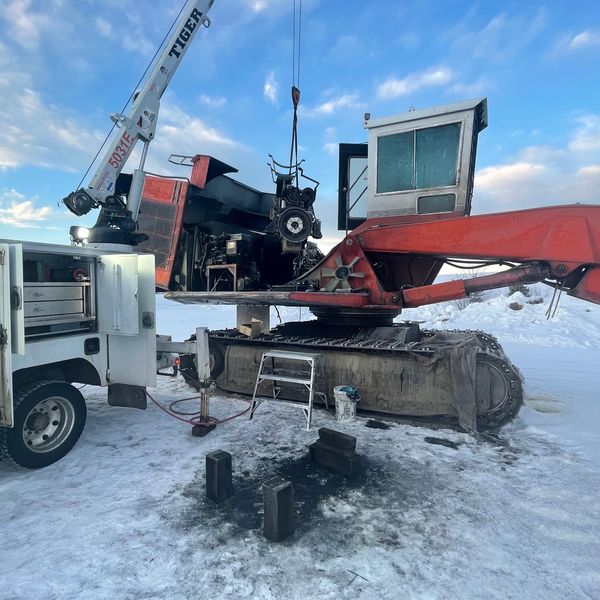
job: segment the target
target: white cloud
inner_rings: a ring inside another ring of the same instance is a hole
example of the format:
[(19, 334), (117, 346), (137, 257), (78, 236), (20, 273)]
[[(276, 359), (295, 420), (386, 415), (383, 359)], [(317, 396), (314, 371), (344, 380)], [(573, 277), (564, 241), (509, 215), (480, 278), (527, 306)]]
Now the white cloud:
[(213, 97), (203, 94), (199, 98), (199, 102), (204, 105), (210, 108), (220, 108), (224, 106), (227, 101), (225, 97)]
[(591, 165), (582, 167), (577, 171), (577, 175), (585, 177), (596, 177), (600, 176), (600, 163), (595, 165)]
[(458, 99), (460, 98), (475, 97), (488, 94), (494, 87), (494, 84), (487, 78), (481, 77), (473, 82), (467, 83), (460, 81), (454, 83), (448, 88), (447, 93), (451, 94)]
[(39, 44), (42, 29), (47, 26), (49, 21), (48, 17), (39, 13), (34, 13), (31, 8), (31, 0), (13, 0), (1, 7), (4, 19), (10, 24), (6, 31), (15, 42), (27, 49), (36, 49)]
[(452, 79), (453, 75), (450, 69), (443, 67), (437, 67), (423, 72), (412, 73), (401, 79), (393, 78), (388, 79), (377, 86), (377, 96), (385, 100), (404, 96), (418, 91), (423, 88), (440, 86), (448, 83)]
[(338, 137), (336, 128), (331, 126), (324, 129), (324, 136), (325, 142), (322, 148), (329, 154), (335, 157), (338, 153), (339, 144), (337, 140)]
[(265, 13), (270, 16), (277, 10), (278, 13), (282, 11), (287, 12), (291, 10), (291, 3), (287, 0), (243, 0), (243, 3), (255, 14), (260, 14)]
[(477, 172), (476, 183), (478, 190), (488, 191), (492, 193), (502, 190), (504, 193), (508, 188), (512, 189), (545, 174), (547, 170), (545, 166), (540, 164), (531, 163), (520, 161), (510, 164), (494, 166), (484, 168)]
[(600, 30), (585, 30), (575, 34), (570, 33), (562, 36), (548, 56), (553, 58), (565, 56), (595, 47), (600, 46)]
[(267, 76), (265, 81), (263, 90), (264, 96), (271, 104), (276, 104), (278, 99), (278, 83), (276, 79), (273, 70)]
[(568, 147), (574, 151), (588, 152), (600, 149), (600, 115), (588, 114), (577, 118), (578, 127)]
[(105, 19), (101, 17), (96, 17), (95, 21), (98, 32), (104, 37), (110, 39), (114, 39), (115, 35), (113, 27), (111, 23)]
[[(156, 136), (153, 142), (150, 146), (146, 170), (163, 174), (181, 174), (181, 170), (167, 162), (171, 154), (191, 156), (198, 154), (208, 154), (225, 161), (232, 160), (236, 153), (245, 150), (244, 146), (217, 129), (208, 125), (204, 120), (189, 114), (176, 104), (171, 94), (163, 102), (159, 118)], [(135, 165), (140, 151), (137, 147), (128, 164)]]
[(529, 146), (524, 148), (511, 160), (504, 164), (493, 165), (478, 170), (475, 177), (474, 208), (477, 212), (489, 212), (538, 206), (579, 202), (600, 202), (600, 115), (589, 115), (579, 116), (569, 141), (562, 147), (540, 146)]
[[(9, 59), (10, 54), (7, 48), (0, 41), (0, 121), (3, 125), (0, 129), (0, 170), (10, 169), (25, 165), (45, 167), (68, 172), (76, 172), (85, 168), (104, 138), (105, 132), (94, 130), (83, 119), (72, 112), (69, 108), (52, 104), (35, 88), (33, 74)], [(108, 131), (109, 122), (107, 117), (105, 124)]]
[[(355, 110), (364, 108), (366, 106), (360, 101), (357, 93), (347, 93), (336, 97), (334, 97), (314, 107), (308, 107), (304, 109), (302, 114), (305, 116), (320, 116), (331, 115), (340, 110), (347, 109)], [(329, 91), (330, 95), (333, 91)]]
[(501, 13), (489, 20), (482, 29), (470, 31), (465, 27), (465, 23), (459, 24), (452, 33), (455, 47), (463, 52), (468, 52), (472, 57), (494, 63), (504, 63), (513, 59), (529, 45), (545, 29), (547, 21), (545, 8), (539, 8), (534, 12), (530, 10), (521, 10), (516, 14)]
[(250, 5), (251, 9), (255, 12), (258, 13), (263, 11), (267, 9), (269, 5), (269, 4), (268, 0), (251, 0)]
[(52, 216), (53, 210), (49, 207), (45, 206), (37, 208), (35, 204), (38, 198), (27, 199), (26, 196), (13, 189), (5, 189), (0, 192), (0, 223), (11, 226), (24, 228), (31, 227), (38, 227), (40, 222), (44, 221)]
[[(64, 171), (76, 171), (82, 168), (86, 161), (92, 156), (103, 137), (100, 132), (90, 130), (84, 123), (69, 114), (68, 110), (47, 103), (38, 91), (33, 88), (31, 76), (16, 69), (2, 68), (2, 60), (0, 59), (0, 121), (5, 124), (0, 130), (0, 169), (14, 168), (23, 165), (50, 167)], [(0, 57), (2, 56), (3, 48), (0, 43)]]
[(573, 36), (569, 43), (569, 47), (574, 50), (583, 48), (591, 46), (600, 45), (600, 33), (587, 30), (577, 34)]
[(338, 150), (339, 146), (337, 143), (333, 142), (326, 142), (323, 147), (325, 151), (329, 154), (333, 156), (335, 156), (338, 154)]

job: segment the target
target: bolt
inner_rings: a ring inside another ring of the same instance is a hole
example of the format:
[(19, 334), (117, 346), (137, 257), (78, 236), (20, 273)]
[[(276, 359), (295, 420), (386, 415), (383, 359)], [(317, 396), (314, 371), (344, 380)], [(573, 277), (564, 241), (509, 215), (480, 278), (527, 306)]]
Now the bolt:
[(566, 270), (566, 266), (563, 264), (559, 264), (557, 268), (558, 272), (564, 272)]
[(394, 294), (391, 298), (392, 302), (395, 303), (399, 303), (401, 299), (400, 295), (398, 294)]
[(351, 239), (347, 239), (346, 241), (346, 245), (351, 246), (353, 244), (353, 240)]

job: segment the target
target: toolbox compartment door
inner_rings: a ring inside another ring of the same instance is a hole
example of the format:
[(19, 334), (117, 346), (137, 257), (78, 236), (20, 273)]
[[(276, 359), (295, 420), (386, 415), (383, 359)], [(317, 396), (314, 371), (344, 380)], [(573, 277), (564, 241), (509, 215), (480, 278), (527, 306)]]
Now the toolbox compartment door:
[(13, 426), (13, 400), (12, 377), (12, 364), (11, 355), (12, 351), (11, 326), (11, 293), (10, 270), (10, 250), (8, 244), (0, 244), (0, 364), (0, 426)]
[(102, 255), (97, 268), (97, 296), (96, 300), (99, 332), (110, 335), (119, 336), (136, 336), (139, 332), (138, 315), (139, 311), (138, 300), (138, 254), (122, 254), (120, 255)]
[[(117, 333), (108, 335), (109, 363), (109, 376), (110, 384), (118, 383), (127, 385), (152, 387), (156, 386), (156, 355), (155, 260), (153, 255), (135, 255), (125, 257), (128, 259), (135, 258), (136, 277), (135, 294), (136, 315), (130, 314), (131, 305), (123, 308), (128, 313), (123, 316), (121, 328), (127, 326), (128, 331), (136, 331), (136, 334), (129, 334)], [(99, 287), (98, 306), (102, 304), (104, 296), (103, 288)], [(135, 323), (129, 323), (126, 319), (132, 319)], [(128, 267), (122, 265), (122, 272)], [(135, 261), (125, 261), (129, 264)], [(129, 302), (134, 303), (129, 296)]]

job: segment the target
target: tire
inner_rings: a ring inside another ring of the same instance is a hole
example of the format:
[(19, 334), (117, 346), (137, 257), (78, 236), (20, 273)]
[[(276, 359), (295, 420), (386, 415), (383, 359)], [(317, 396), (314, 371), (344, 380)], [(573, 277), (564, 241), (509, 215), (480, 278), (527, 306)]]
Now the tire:
[(85, 401), (81, 393), (73, 386), (63, 381), (51, 380), (44, 380), (19, 387), (14, 393), (14, 428), (0, 428), (0, 458), (9, 459), (22, 466), (33, 469), (45, 467), (61, 459), (74, 447), (84, 428), (87, 412)]
[[(194, 359), (194, 355), (190, 354), (179, 354), (180, 366), (179, 371), (188, 385), (197, 391), (199, 390), (198, 374)], [(219, 375), (224, 371), (225, 365), (225, 351), (223, 347), (215, 342), (211, 341), (209, 350), (210, 354), (210, 373), (211, 379), (216, 380)], [(187, 341), (195, 341), (196, 337), (194, 333)]]

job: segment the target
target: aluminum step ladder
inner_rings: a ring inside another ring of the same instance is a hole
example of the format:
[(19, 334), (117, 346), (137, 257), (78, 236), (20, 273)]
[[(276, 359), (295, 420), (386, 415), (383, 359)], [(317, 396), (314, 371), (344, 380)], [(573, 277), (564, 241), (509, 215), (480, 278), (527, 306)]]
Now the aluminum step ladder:
[[(267, 401), (277, 401), (288, 406), (296, 407), (301, 409), (306, 419), (306, 429), (310, 431), (314, 396), (318, 396), (328, 409), (327, 397), (325, 393), (314, 391), (316, 373), (320, 356), (320, 354), (289, 351), (278, 351), (274, 350), (263, 353), (255, 384), (249, 418), (252, 419), (256, 410), (261, 403)], [(278, 360), (295, 361), (309, 366), (310, 372), (303, 376), (296, 376), (284, 375), (279, 372), (283, 367), (277, 367), (276, 361)], [(308, 394), (308, 403), (290, 401), (280, 398), (279, 395), (282, 389), (291, 389), (277, 384), (285, 384), (285, 383), (297, 385), (301, 391), (303, 386)], [(272, 397), (259, 395), (259, 387), (265, 382), (272, 382)]]

